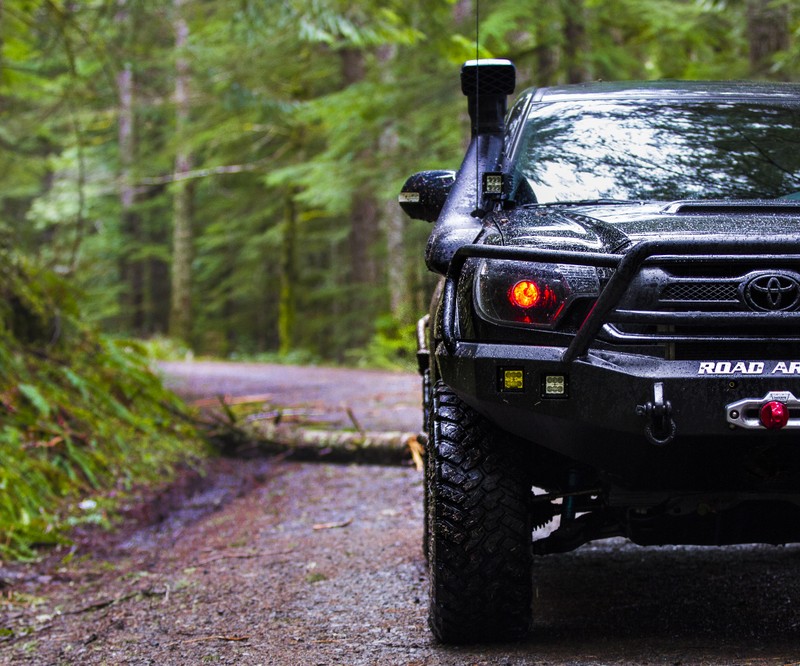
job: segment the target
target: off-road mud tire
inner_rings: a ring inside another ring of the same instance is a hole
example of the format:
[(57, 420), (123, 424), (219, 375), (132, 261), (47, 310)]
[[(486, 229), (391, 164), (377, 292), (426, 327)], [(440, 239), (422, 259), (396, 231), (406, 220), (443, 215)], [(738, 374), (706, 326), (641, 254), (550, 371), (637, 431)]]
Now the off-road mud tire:
[(469, 643), (519, 638), (527, 632), (530, 624), (531, 598), (532, 531), (530, 513), (531, 484), (523, 453), (513, 443), (498, 435), (490, 424), (439, 381), (434, 389), (428, 455), (432, 457), (428, 465), (428, 550), (430, 581), (429, 624), (436, 638), (444, 643)]
[(432, 516), (431, 503), (431, 481), (433, 474), (432, 468), (433, 464), (433, 457), (431, 453), (431, 440), (429, 437), (426, 449), (424, 464), (424, 495), (423, 500), (424, 508), (423, 529), (422, 548), (424, 557), (426, 562), (430, 563), (430, 540)]

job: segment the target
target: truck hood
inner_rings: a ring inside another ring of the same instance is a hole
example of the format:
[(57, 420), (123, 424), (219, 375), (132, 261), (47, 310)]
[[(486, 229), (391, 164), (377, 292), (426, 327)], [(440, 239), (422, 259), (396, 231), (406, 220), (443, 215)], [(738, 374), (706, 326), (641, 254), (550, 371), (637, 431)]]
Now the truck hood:
[(800, 239), (800, 202), (785, 200), (755, 200), (751, 201), (686, 201), (650, 203), (593, 203), (570, 205), (551, 204), (525, 207), (497, 213), (489, 218), (480, 242), (495, 245), (538, 247), (569, 251), (621, 252), (638, 241), (655, 238), (664, 239), (678, 237), (682, 239), (718, 237), (724, 239), (747, 237), (757, 239)]

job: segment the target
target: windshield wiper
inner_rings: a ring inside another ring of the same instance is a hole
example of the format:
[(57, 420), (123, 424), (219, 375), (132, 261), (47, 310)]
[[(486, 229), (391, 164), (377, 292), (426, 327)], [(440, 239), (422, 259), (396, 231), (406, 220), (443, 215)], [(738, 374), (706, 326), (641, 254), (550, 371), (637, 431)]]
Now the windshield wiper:
[(609, 205), (644, 205), (646, 202), (642, 200), (628, 200), (604, 198), (590, 199), (572, 201), (563, 201), (539, 203), (535, 204), (530, 204), (530, 206), (538, 206), (553, 207), (570, 206)]

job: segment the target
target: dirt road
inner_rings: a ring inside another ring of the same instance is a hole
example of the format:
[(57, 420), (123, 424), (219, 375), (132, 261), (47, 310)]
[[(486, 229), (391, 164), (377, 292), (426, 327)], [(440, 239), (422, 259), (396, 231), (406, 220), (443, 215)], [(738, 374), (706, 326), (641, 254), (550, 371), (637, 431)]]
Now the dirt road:
[(421, 428), (420, 383), (417, 374), (341, 368), (288, 366), (268, 364), (203, 362), (188, 363), (164, 363), (160, 366), (168, 386), (189, 400), (224, 395), (269, 395), (269, 401), (284, 407), (300, 407), (311, 412), (325, 414), (332, 427), (340, 426), (353, 427), (345, 408), (350, 409), (361, 426), (368, 431), (391, 431), (416, 432)]
[(0, 567), (6, 601), (0, 605), (0, 664), (238, 664), (247, 665), (382, 664), (447, 666), (489, 664), (800, 664), (800, 549), (753, 546), (722, 549), (676, 548), (639, 549), (618, 538), (538, 561), (534, 569), (536, 625), (523, 643), (449, 649), (433, 643), (426, 627), (426, 574), (420, 550), (422, 477), (411, 468), (289, 463), (262, 459), (217, 461), (190, 500), (170, 511), (165, 496), (161, 514), (151, 526), (131, 523), (115, 537), (85, 536), (96, 555), (80, 550), (67, 563), (53, 557), (31, 567)]

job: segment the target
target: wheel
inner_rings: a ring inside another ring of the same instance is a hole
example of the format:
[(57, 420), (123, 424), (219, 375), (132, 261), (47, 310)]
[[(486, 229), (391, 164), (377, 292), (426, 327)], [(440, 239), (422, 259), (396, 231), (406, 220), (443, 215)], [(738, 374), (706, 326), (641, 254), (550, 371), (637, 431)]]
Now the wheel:
[(463, 402), (439, 381), (434, 388), (429, 446), (427, 519), (430, 584), (429, 624), (436, 638), (445, 643), (465, 643), (519, 638), (528, 631), (531, 613), (532, 530), (530, 512), (531, 486), (523, 455), (513, 444), (498, 436), (489, 423)]

